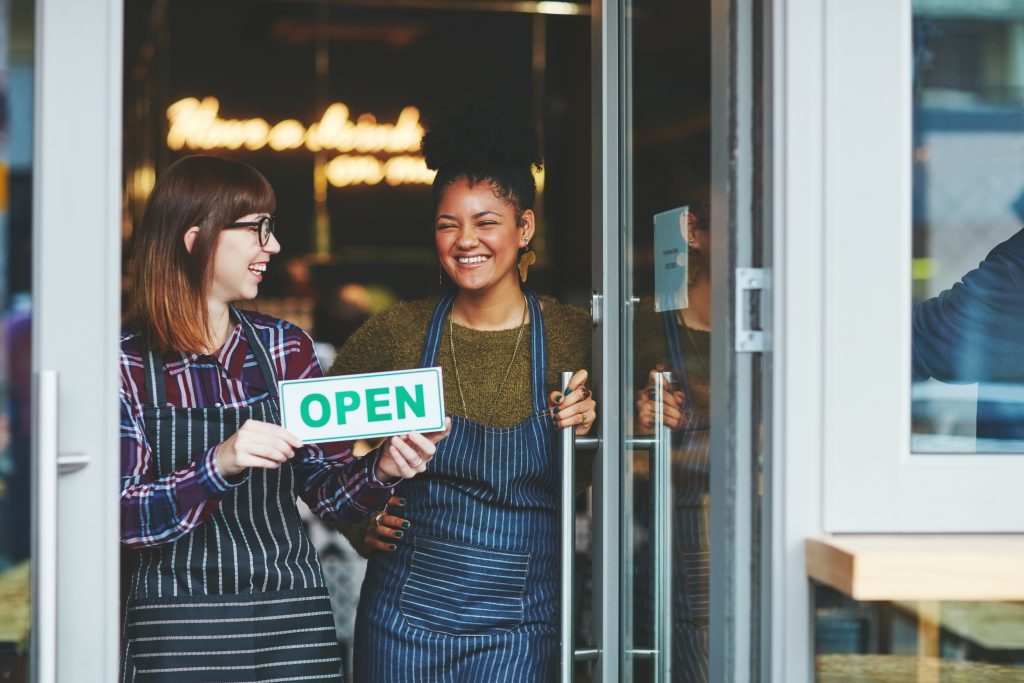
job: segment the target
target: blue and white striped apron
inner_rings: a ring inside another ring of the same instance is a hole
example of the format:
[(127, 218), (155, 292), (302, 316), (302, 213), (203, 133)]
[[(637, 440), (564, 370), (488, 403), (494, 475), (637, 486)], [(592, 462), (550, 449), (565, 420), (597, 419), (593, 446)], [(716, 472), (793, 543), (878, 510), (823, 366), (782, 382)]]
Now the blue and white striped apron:
[[(547, 411), (545, 395), (546, 351), (541, 307), (536, 297), (528, 292), (533, 414), (512, 428), (492, 428), (454, 415), (451, 434), (442, 441), (426, 472), (399, 485), (398, 494), (409, 500), (401, 515), (411, 520), (410, 532), (394, 552), (373, 554), (363, 586), (357, 618), (355, 650), (355, 680), (369, 683), (542, 682), (557, 679), (559, 587), (558, 485), (560, 469), (556, 456), (555, 429)], [(422, 368), (435, 365), (446, 320), (455, 296), (449, 292), (438, 301), (431, 319), (421, 361)]]
[(686, 356), (680, 335), (675, 311), (662, 313), (666, 340), (670, 354), (674, 378), (684, 392), (688, 402), (682, 407), (687, 420), (672, 433), (672, 468), (674, 496), (672, 554), (673, 621), (672, 632), (672, 680), (682, 683), (705, 683), (709, 680), (708, 663), (709, 652), (708, 629), (709, 607), (709, 544), (708, 505), (710, 464), (709, 455), (710, 419), (692, 405), (692, 387), (686, 367)]
[[(125, 647), (122, 680), (143, 683), (200, 683), (254, 681), (342, 681), (340, 651), (336, 639), (333, 616), (318, 557), (305, 532), (296, 507), (296, 483), (290, 462), (276, 469), (251, 468), (247, 483), (231, 491), (203, 523), (176, 542), (138, 550), (130, 571), (125, 623)], [(152, 446), (157, 477), (162, 477), (204, 456), (208, 449), (230, 437), (248, 418), (280, 424), (276, 377), (268, 352), (245, 316), (234, 309), (268, 389), (266, 397), (243, 407), (177, 408), (167, 403), (163, 362), (155, 352), (147, 353), (146, 380), (150, 402), (143, 414), (147, 439)]]

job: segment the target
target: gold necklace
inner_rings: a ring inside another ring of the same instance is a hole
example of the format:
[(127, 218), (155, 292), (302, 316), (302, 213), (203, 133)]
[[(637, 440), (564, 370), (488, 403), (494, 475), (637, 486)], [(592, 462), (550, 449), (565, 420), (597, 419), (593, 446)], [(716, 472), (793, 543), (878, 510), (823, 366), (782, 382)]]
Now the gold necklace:
[[(494, 409), (510, 374), (519, 350), (525, 327), (528, 305), (524, 294), (524, 307), (521, 322), (510, 362), (482, 423), (487, 424), (493, 414)], [(457, 386), (462, 406), (464, 417), (469, 418), (467, 405), (464, 396), (457, 361), (454, 341), (453, 316), (454, 308), (449, 314), (448, 319), (450, 348)]]

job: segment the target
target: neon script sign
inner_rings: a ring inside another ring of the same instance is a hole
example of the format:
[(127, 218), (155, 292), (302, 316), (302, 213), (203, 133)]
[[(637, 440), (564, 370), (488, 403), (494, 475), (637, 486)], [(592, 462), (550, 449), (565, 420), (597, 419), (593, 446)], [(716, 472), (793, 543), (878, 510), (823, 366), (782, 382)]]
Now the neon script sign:
[(319, 121), (307, 126), (295, 119), (286, 119), (272, 125), (263, 118), (239, 119), (224, 119), (219, 116), (219, 101), (214, 97), (196, 98), (188, 97), (174, 103), (167, 108), (168, 125), (167, 146), (174, 150), (246, 149), (255, 151), (266, 147), (280, 152), (304, 148), (311, 152), (334, 151), (342, 153), (325, 164), (326, 179), (334, 186), (373, 185), (385, 182), (391, 186), (432, 183), (435, 172), (427, 169), (423, 157), (418, 153), (423, 132), (418, 108), (410, 106), (403, 108), (395, 123), (379, 123), (374, 115), (365, 113), (352, 120), (349, 108), (343, 103), (330, 104)]

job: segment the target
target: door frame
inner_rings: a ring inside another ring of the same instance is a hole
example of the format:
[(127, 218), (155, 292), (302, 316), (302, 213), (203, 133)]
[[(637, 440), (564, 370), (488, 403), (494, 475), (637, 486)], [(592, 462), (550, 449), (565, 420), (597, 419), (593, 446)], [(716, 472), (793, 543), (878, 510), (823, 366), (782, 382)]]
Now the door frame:
[[(39, 548), (39, 535), (33, 534), (33, 572), (36, 578), (53, 577), (49, 585), (35, 585), (36, 594), (51, 597), (52, 613), (33, 615), (33, 679), (42, 683), (63, 680), (118, 681), (120, 605), (119, 550), (120, 529), (118, 355), (121, 257), (121, 187), (123, 0), (36, 0), (33, 220), (33, 376), (47, 370), (57, 374), (56, 450), (62, 455), (88, 458), (85, 468), (57, 475), (56, 500), (37, 500), (47, 514), (34, 516), (34, 522), (54, 522), (56, 547)], [(40, 439), (34, 434), (33, 459), (37, 467), (58, 467), (53, 461), (38, 462)], [(37, 566), (40, 555), (56, 565)]]

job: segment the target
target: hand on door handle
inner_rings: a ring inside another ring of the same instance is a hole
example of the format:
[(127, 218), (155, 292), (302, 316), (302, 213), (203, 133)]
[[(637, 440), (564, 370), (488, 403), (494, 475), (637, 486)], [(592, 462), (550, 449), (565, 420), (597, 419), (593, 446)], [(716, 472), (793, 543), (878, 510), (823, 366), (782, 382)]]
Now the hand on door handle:
[[(683, 424), (686, 418), (684, 413), (685, 395), (681, 390), (674, 388), (671, 384), (666, 382), (662, 391), (663, 411), (663, 423), (671, 429), (679, 429)], [(648, 386), (638, 391), (636, 395), (636, 412), (638, 426), (646, 430), (652, 429), (655, 423), (656, 403), (654, 384), (654, 376), (657, 370), (651, 370)]]
[(588, 375), (587, 370), (580, 370), (572, 375), (563, 392), (556, 391), (551, 393), (548, 398), (548, 407), (556, 426), (560, 428), (575, 427), (575, 433), (580, 436), (585, 435), (590, 431), (596, 419), (596, 402), (593, 398), (592, 392), (585, 385)]

